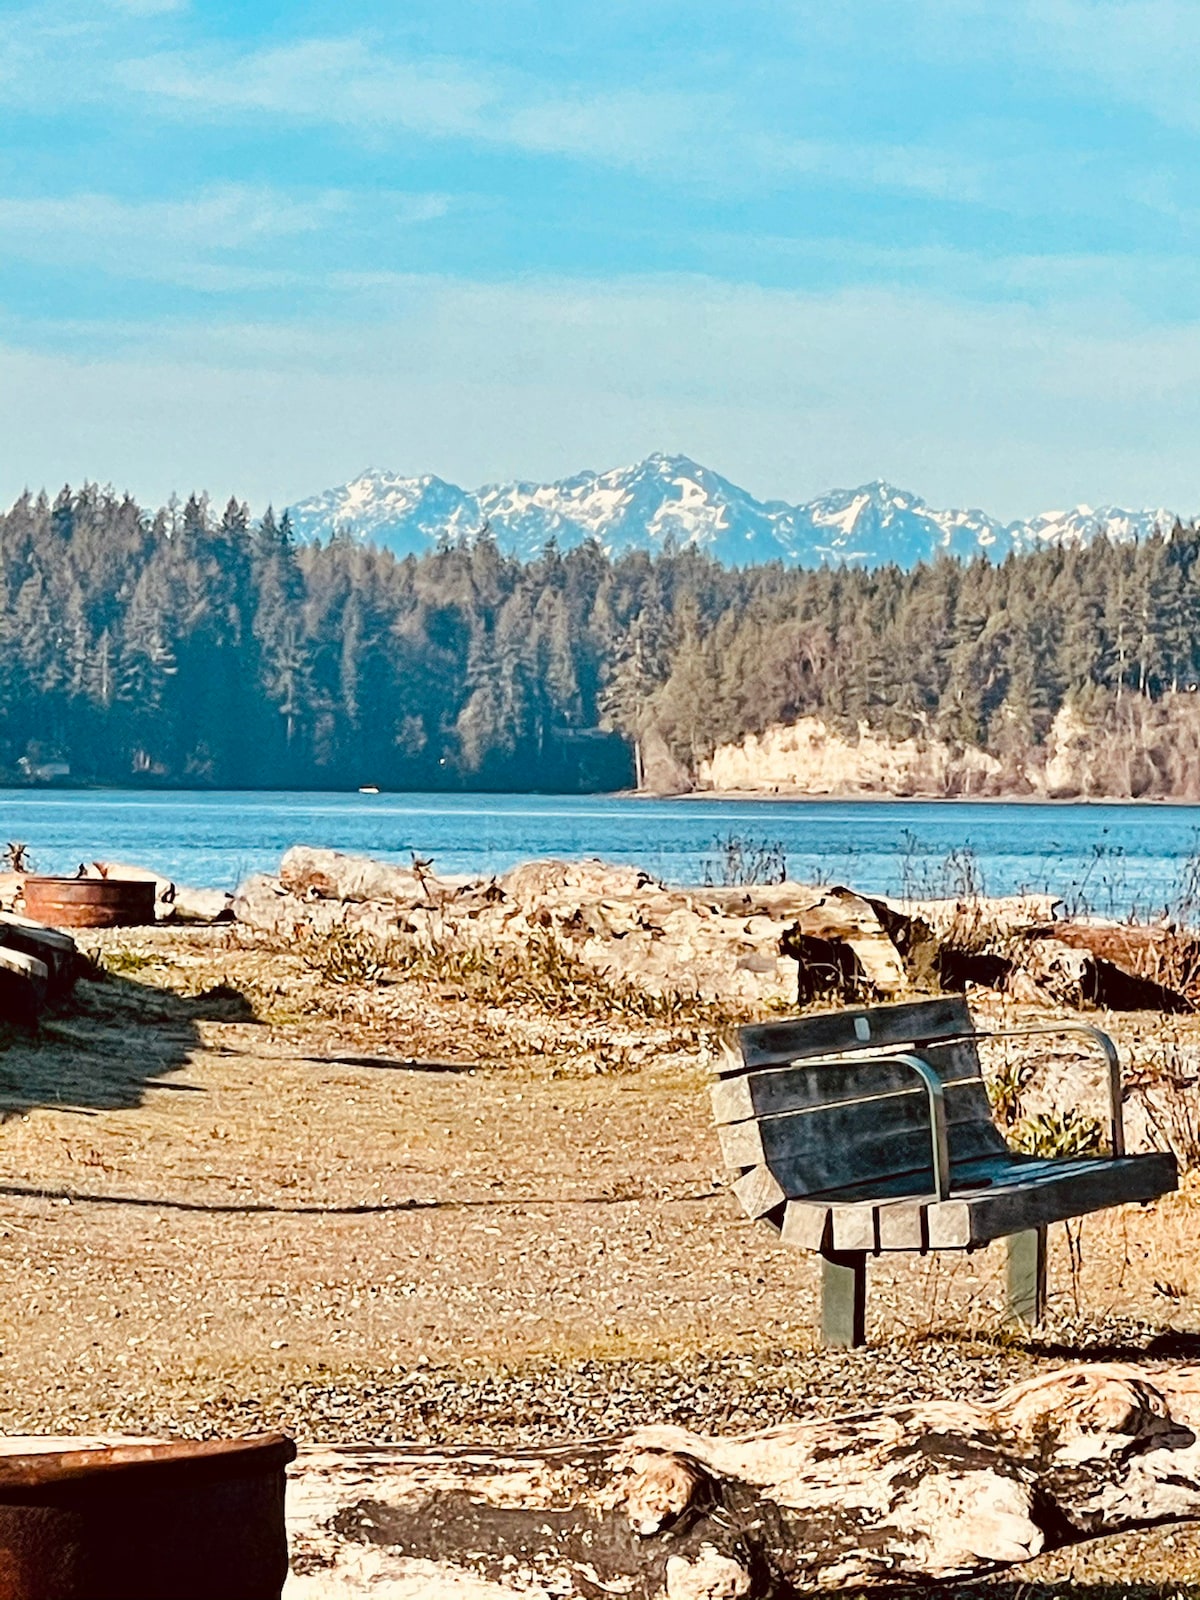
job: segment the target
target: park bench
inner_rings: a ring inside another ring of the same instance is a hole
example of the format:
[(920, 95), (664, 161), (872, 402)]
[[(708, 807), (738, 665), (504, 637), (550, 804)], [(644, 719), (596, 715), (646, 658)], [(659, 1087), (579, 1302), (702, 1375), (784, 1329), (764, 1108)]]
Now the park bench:
[[(1047, 1225), (1124, 1203), (1149, 1201), (1177, 1188), (1176, 1161), (1171, 1153), (1125, 1154), (1120, 1063), (1112, 1039), (1089, 1025), (1068, 1023), (986, 1032), (976, 1029), (964, 999), (949, 997), (744, 1026), (718, 1060), (711, 1095), (725, 1162), (741, 1174), (732, 1187), (746, 1214), (774, 1225), (785, 1243), (821, 1253), (822, 1259), (822, 1332), (826, 1343), (856, 1346), (864, 1343), (867, 1257), (893, 1251), (973, 1250), (1001, 1237), (1008, 1240), (1008, 1315), (1035, 1324), (1044, 1314)], [(1078, 1032), (1098, 1048), (1106, 1063), (1111, 1112), (1110, 1156), (1044, 1159), (1011, 1151), (993, 1119), (976, 1049), (978, 1039)]]

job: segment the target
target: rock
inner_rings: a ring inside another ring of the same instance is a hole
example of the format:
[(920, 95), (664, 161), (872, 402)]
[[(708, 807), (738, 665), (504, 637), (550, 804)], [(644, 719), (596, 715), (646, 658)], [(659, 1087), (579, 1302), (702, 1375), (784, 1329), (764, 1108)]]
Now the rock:
[(280, 879), (259, 873), (243, 881), (235, 892), (232, 903), (232, 912), (237, 921), (263, 933), (294, 939), (309, 922), (309, 908), (302, 902), (287, 894)]
[(892, 794), (940, 796), (991, 793), (1003, 774), (1000, 761), (976, 747), (952, 745), (933, 738), (895, 740), (874, 733), (863, 723), (854, 735), (840, 733), (819, 717), (803, 717), (790, 725), (773, 725), (760, 734), (748, 734), (740, 743), (720, 745), (698, 768), (698, 786), (715, 790), (820, 795)]
[(545, 904), (562, 905), (566, 899), (573, 903), (628, 900), (648, 889), (656, 890), (666, 904), (678, 904), (682, 896), (673, 895), (642, 870), (628, 866), (613, 866), (597, 858), (580, 861), (545, 859), (523, 863), (503, 875), (497, 882), (503, 894), (527, 909)]
[(750, 1593), (752, 1586), (750, 1574), (737, 1559), (722, 1554), (712, 1544), (703, 1544), (693, 1560), (683, 1556), (669, 1556), (666, 1566), (666, 1591), (668, 1600), (739, 1600)]
[(886, 998), (896, 995), (906, 986), (906, 973), (897, 948), (870, 902), (844, 887), (830, 888), (797, 916), (796, 922), (782, 931), (780, 949), (798, 962), (797, 1003), (806, 1004), (821, 993), (833, 993), (847, 999)]
[(1020, 942), (1014, 958), (1051, 998), (1073, 1008), (1089, 1005), (1120, 1011), (1149, 1010), (1172, 1014), (1189, 1013), (1195, 1009), (1186, 996), (1155, 981), (1130, 972), (1095, 954), (1088, 947), (1058, 939), (1056, 927), (1054, 937), (1032, 936)]
[(226, 891), (175, 886), (173, 912), (175, 918), (182, 921), (213, 923), (232, 919), (234, 897)]
[(677, 1454), (669, 1455), (653, 1452), (631, 1463), (634, 1475), (624, 1495), (624, 1510), (634, 1531), (643, 1538), (659, 1533), (705, 1497), (711, 1486), (708, 1476), (697, 1462)]

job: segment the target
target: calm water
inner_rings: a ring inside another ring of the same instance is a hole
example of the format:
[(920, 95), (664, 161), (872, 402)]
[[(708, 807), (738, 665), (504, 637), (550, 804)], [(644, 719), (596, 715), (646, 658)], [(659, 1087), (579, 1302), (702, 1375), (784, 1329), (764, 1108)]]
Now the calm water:
[(445, 872), (491, 873), (533, 856), (598, 856), (639, 865), (675, 883), (721, 881), (716, 839), (735, 834), (752, 841), (780, 841), (792, 878), (845, 883), (873, 892), (951, 893), (956, 883), (952, 852), (970, 851), (988, 893), (1046, 889), (1102, 912), (1152, 911), (1177, 900), (1200, 834), (1200, 808), (1112, 805), (1084, 806), (939, 802), (820, 802), (649, 800), (597, 797), (338, 794), (0, 790), (0, 840), (25, 840), (40, 871), (73, 871), (82, 859), (116, 859), (148, 865), (183, 883), (230, 887), (249, 872), (274, 870), (284, 849), (301, 841), (403, 861), (415, 850)]

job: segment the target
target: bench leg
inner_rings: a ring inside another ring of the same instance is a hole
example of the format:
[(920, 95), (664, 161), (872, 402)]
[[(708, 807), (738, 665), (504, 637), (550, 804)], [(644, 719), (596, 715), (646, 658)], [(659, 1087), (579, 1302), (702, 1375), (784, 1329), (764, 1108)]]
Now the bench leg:
[(822, 1340), (825, 1345), (839, 1347), (859, 1347), (865, 1344), (866, 1266), (866, 1252), (833, 1252), (823, 1255), (821, 1289), (822, 1296), (821, 1319)]
[(1043, 1320), (1046, 1307), (1046, 1253), (1047, 1231), (1044, 1226), (1009, 1236), (1007, 1240), (1007, 1297), (1006, 1322), (1035, 1326)]

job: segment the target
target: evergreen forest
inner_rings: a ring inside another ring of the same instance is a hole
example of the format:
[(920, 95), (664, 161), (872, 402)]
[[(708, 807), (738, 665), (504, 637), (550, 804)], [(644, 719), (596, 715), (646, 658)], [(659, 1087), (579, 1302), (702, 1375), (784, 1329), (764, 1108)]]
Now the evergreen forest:
[(651, 738), (692, 773), (717, 744), (809, 715), (851, 735), (864, 726), (890, 738), (935, 739), (1011, 758), (1013, 772), (1036, 751), (1065, 703), (1096, 726), (1142, 732), (1200, 684), (1200, 532), (1189, 526), (1139, 544), (1108, 542), (965, 564), (946, 559), (912, 569), (724, 569), (690, 549), (608, 558), (594, 543), (563, 553), (551, 545), (529, 565), (502, 556), (489, 534), (403, 560), (340, 535), (323, 547), (296, 544), (286, 516), (255, 519), (234, 499), (218, 512), (200, 495), (153, 511), (93, 484), (48, 497), (25, 495), (0, 517), (0, 776), (10, 781), (60, 761), (76, 780), (251, 787), (577, 789), (632, 783), (634, 746)]

